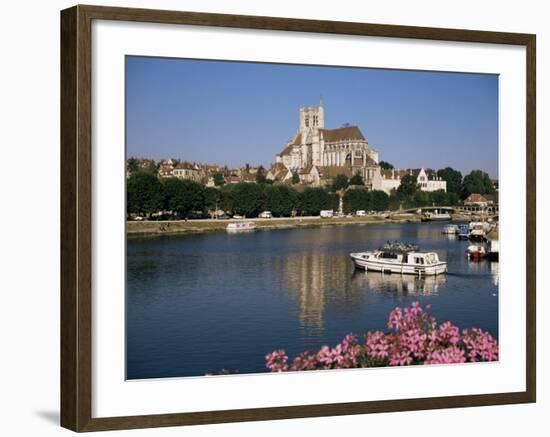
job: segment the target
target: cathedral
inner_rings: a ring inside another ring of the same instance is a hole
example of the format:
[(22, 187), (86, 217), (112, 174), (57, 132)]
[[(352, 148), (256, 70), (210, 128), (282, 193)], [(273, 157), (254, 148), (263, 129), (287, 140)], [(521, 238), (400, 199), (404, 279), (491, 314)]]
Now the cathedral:
[(321, 100), (318, 107), (299, 108), (299, 128), (294, 138), (287, 143), (282, 152), (276, 155), (276, 159), (266, 176), (270, 180), (283, 183), (297, 183), (315, 186), (328, 186), (339, 175), (344, 175), (350, 178), (358, 174), (362, 177), (364, 184), (368, 189), (383, 191), (389, 194), (400, 185), (402, 177), (406, 175), (414, 176), (417, 180), (419, 189), (423, 191), (446, 191), (446, 182), (432, 170), (422, 168), (401, 170), (397, 169), (381, 170), (378, 151), (372, 149), (358, 127), (349, 125), (334, 129), (326, 129), (324, 108)]
[(344, 174), (349, 177), (359, 173), (363, 178), (365, 185), (369, 186), (376, 173), (381, 171), (378, 164), (378, 152), (370, 148), (367, 141), (357, 126), (344, 125), (343, 127), (334, 129), (326, 129), (324, 108), (322, 100), (318, 107), (299, 108), (299, 129), (293, 139), (287, 143), (282, 152), (276, 156), (276, 161), (268, 175), (271, 179), (285, 181), (291, 178), (294, 174), (298, 174), (301, 182), (316, 185), (321, 185), (323, 181), (327, 182), (339, 174)]

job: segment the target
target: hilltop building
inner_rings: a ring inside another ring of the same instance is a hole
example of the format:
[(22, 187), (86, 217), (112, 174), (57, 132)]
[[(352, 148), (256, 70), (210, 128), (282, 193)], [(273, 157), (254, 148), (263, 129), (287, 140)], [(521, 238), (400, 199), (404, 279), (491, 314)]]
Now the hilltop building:
[(345, 174), (350, 177), (358, 173), (362, 176), (367, 186), (371, 184), (373, 177), (379, 169), (377, 151), (369, 147), (368, 142), (358, 127), (349, 125), (334, 129), (326, 129), (324, 108), (322, 100), (318, 107), (299, 108), (299, 128), (293, 139), (286, 144), (282, 152), (276, 155), (275, 163), (267, 174), (268, 178), (273, 180), (288, 181), (296, 172), (303, 183), (319, 185), (330, 180), (338, 174)]
[(357, 126), (346, 125), (340, 128), (330, 129), (325, 129), (325, 111), (322, 100), (318, 107), (299, 108), (299, 128), (294, 138), (287, 143), (282, 152), (276, 155), (275, 162), (267, 173), (267, 179), (284, 183), (290, 183), (298, 177), (300, 183), (315, 186), (330, 185), (336, 176), (342, 174), (350, 178), (357, 174), (361, 175), (368, 189), (384, 191), (389, 194), (391, 190), (399, 187), (402, 177), (408, 174), (415, 176), (422, 191), (446, 191), (446, 183), (432, 171), (423, 169), (393, 170), (383, 170), (379, 164), (379, 152), (370, 147), (366, 138)]

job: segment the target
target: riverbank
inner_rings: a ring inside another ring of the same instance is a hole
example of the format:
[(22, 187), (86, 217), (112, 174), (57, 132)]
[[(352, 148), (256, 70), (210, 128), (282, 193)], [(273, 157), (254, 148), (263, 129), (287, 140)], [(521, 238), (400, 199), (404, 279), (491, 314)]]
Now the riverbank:
[[(378, 215), (327, 218), (311, 217), (278, 218), (264, 219), (258, 218), (245, 220), (255, 222), (257, 229), (271, 230), (297, 228), (328, 226), (340, 226), (362, 224), (399, 223), (420, 222), (420, 216), (416, 214), (403, 214), (390, 217)], [(127, 221), (127, 236), (151, 236), (185, 234), (198, 234), (225, 231), (228, 224), (243, 220), (225, 220), (202, 219), (198, 220), (150, 221)], [(453, 221), (462, 220), (471, 220), (473, 216), (459, 215), (453, 215)]]
[[(257, 229), (263, 229), (267, 230), (309, 227), (332, 226), (342, 226), (352, 224), (391, 223), (420, 222), (419, 216), (413, 215), (405, 217), (387, 218), (380, 216), (372, 215), (374, 216), (356, 217), (339, 217), (331, 218), (309, 217), (281, 218), (262, 219), (258, 218), (245, 220), (255, 222)], [(165, 235), (178, 234), (192, 234), (225, 231), (228, 224), (234, 222), (243, 221), (241, 220), (219, 220), (201, 219), (203, 220), (153, 221), (131, 221), (127, 222), (127, 236)]]

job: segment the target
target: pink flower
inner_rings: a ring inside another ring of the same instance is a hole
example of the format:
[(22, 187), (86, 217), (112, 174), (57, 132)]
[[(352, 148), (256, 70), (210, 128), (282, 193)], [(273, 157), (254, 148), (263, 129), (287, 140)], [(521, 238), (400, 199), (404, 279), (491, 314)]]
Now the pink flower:
[(280, 372), (288, 370), (288, 364), (287, 366), (288, 357), (286, 354), (285, 350), (281, 349), (282, 350), (276, 350), (269, 354), (265, 355), (266, 362), (266, 366), (273, 372)]
[(418, 302), (413, 302), (411, 306), (403, 309), (397, 307), (390, 312), (387, 325), (391, 332), (374, 331), (365, 334), (365, 344), (360, 344), (355, 334), (347, 334), (342, 341), (334, 347), (324, 346), (316, 353), (304, 352), (295, 357), (289, 368), (288, 357), (284, 350), (277, 350), (265, 356), (267, 367), (273, 372), (365, 367), (374, 366), (401, 366), (415, 364), (447, 364), (482, 361), (498, 361), (499, 347), (497, 341), (488, 333), (476, 328), (462, 330), (462, 337), (458, 327), (447, 321), (438, 326), (436, 319), (429, 311), (430, 306), (426, 305), (423, 309)]
[(428, 353), (426, 360), (425, 359), (424, 364), (443, 364), (464, 363), (466, 359), (464, 351), (456, 346), (451, 346), (449, 347), (435, 350)]

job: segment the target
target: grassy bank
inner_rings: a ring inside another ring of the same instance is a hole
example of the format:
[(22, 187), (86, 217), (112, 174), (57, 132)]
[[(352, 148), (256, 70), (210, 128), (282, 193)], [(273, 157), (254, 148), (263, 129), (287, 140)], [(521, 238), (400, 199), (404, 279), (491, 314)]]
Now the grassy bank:
[[(225, 231), (228, 223), (235, 222), (239, 220), (190, 220), (186, 221), (131, 221), (127, 223), (127, 236), (167, 235), (174, 234), (192, 234)], [(387, 223), (419, 222), (419, 216), (409, 216), (401, 218), (397, 217), (393, 218), (385, 218), (381, 216), (367, 216), (365, 217), (342, 217), (322, 219), (318, 217), (283, 218), (263, 219), (251, 219), (246, 221), (255, 221), (257, 229), (282, 229), (306, 227), (333, 226), (340, 226), (352, 224)]]

